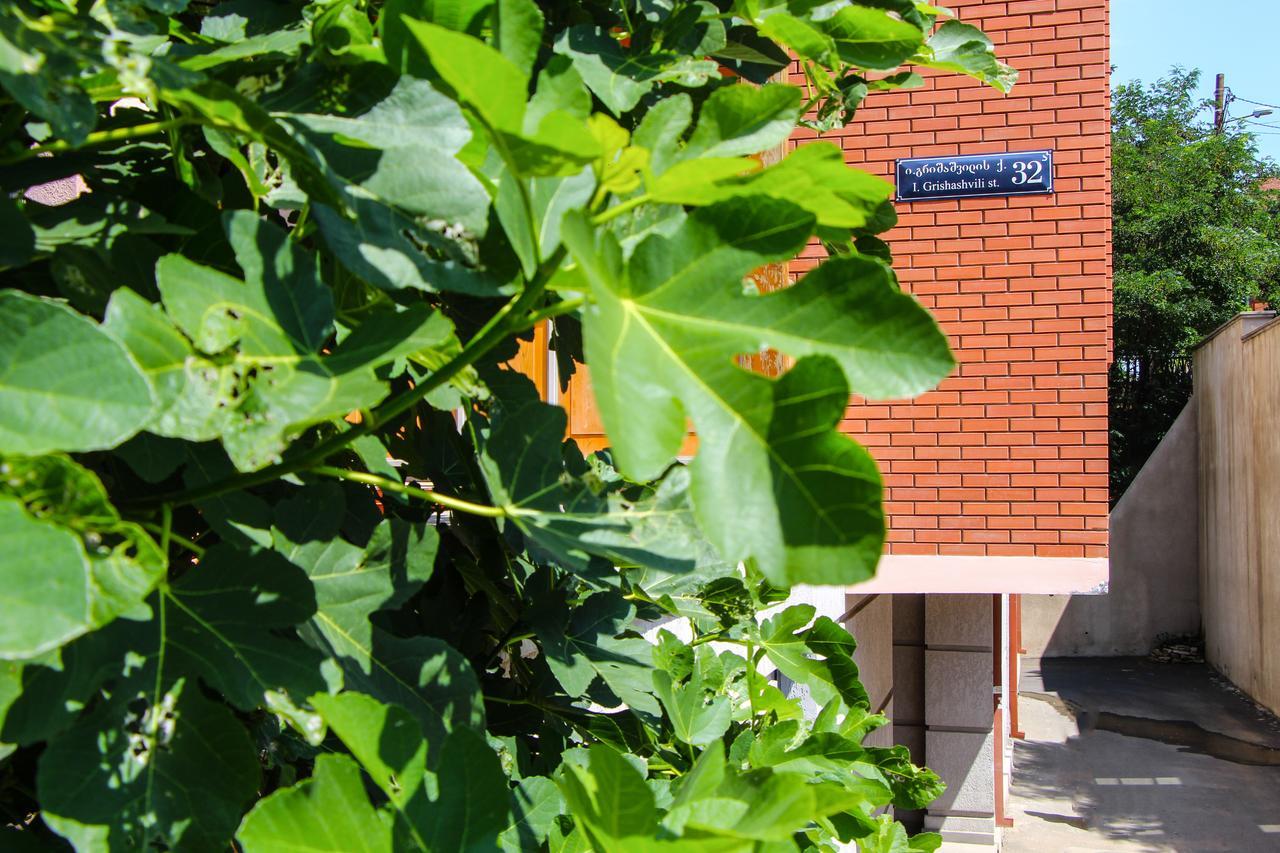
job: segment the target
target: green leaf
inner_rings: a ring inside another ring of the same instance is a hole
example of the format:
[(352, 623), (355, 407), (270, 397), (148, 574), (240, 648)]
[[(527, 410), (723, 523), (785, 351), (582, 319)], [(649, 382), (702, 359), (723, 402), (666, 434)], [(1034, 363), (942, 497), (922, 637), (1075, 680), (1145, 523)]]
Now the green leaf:
[(793, 605), (763, 622), (756, 633), (761, 647), (771, 662), (790, 680), (807, 685), (816, 702), (823, 704), (838, 696), (849, 707), (869, 708), (869, 699), (858, 679), (858, 671), (852, 657), (855, 644), (848, 632), (827, 617), (821, 617), (806, 630), (815, 613), (812, 605)]
[[(327, 338), (332, 321), (332, 293), (315, 279), (315, 265), (272, 241), (277, 231), (270, 225), (261, 241), (271, 263), (245, 245), (243, 262), (252, 276), (246, 283), (176, 255), (165, 256), (157, 265), (157, 280), (168, 315), (192, 342), (186, 346), (156, 313), (147, 314), (144, 302), (118, 291), (109, 310), (110, 326), (151, 370), (165, 400), (173, 400), (148, 426), (154, 433), (197, 441), (219, 438), (238, 468), (250, 471), (276, 460), (290, 439), (306, 426), (374, 405), (387, 395), (387, 384), (376, 377), (374, 368), (404, 356), (431, 358), (434, 352), (452, 352), (458, 345), (447, 320), (421, 306), (403, 312), (373, 313), (368, 330), (358, 328), (326, 357), (315, 353)], [(233, 360), (220, 356), (233, 345), (239, 349)], [(314, 298), (315, 287), (324, 291), (324, 298)], [(283, 275), (295, 280), (286, 285)]]
[(25, 15), (11, 13), (0, 20), (0, 83), (19, 104), (50, 123), (55, 133), (75, 145), (80, 144), (94, 127), (97, 115), (92, 99), (79, 85), (79, 57), (60, 40), (57, 28), (46, 19), (46, 26), (28, 26)]
[(824, 32), (816, 24), (780, 11), (767, 16), (759, 25), (759, 33), (789, 47), (800, 57), (818, 62), (828, 66), (836, 64), (837, 57), (836, 44), (832, 36)]
[(227, 709), (204, 698), (196, 684), (180, 678), (155, 693), (144, 676), (125, 684), (76, 726), (49, 745), (40, 758), (37, 781), (44, 822), (79, 849), (146, 849), (156, 844), (173, 848), (214, 849), (224, 847), (260, 784), (256, 752), (243, 727)]
[[(872, 396), (910, 395), (942, 377), (949, 364), (944, 339), (923, 308), (893, 287), (886, 268), (863, 259), (827, 263), (796, 286), (763, 296), (745, 295), (739, 282), (755, 267), (789, 257), (805, 243), (814, 222), (810, 215), (788, 202), (745, 197), (695, 211), (677, 236), (646, 238), (624, 264), (611, 237), (598, 244), (580, 219), (567, 217), (565, 239), (591, 283), (595, 304), (584, 312), (584, 335), (597, 405), (624, 475), (642, 480), (658, 476), (679, 450), (690, 417), (701, 439), (692, 467), (694, 507), (699, 523), (725, 560), (755, 558), (773, 583), (849, 583), (871, 575), (883, 536), (878, 511), (879, 477), (868, 453), (836, 430), (846, 405), (851, 379), (855, 391)], [(735, 365), (734, 356), (769, 346), (803, 358), (777, 382), (747, 372)], [(735, 514), (720, 511), (732, 503)]]
[(370, 805), (364, 791), (359, 768), (354, 761), (344, 755), (321, 755), (317, 759), (312, 777), (290, 788), (282, 789), (261, 800), (245, 818), (235, 836), (247, 853), (293, 850), (332, 853), (392, 853), (391, 823)]
[[(427, 58), (430, 68), (481, 123), (508, 167), (519, 176), (573, 174), (600, 154), (597, 144), (581, 119), (561, 110), (552, 110), (540, 118), (536, 127), (528, 127), (526, 121), (528, 74), (482, 41), (430, 24), (406, 18), (402, 21), (408, 33)], [(411, 71), (421, 76), (429, 70), (411, 67)]]
[(11, 290), (0, 291), (0, 443), (7, 452), (35, 455), (59, 450), (80, 452), (114, 447), (140, 430), (150, 417), (154, 403), (153, 390), (136, 362), (120, 344), (90, 320), (62, 304)]
[[(131, 650), (144, 647), (147, 624), (122, 619), (73, 641), (55, 652), (40, 658), (29, 658), (21, 665), (20, 676), (21, 693), (11, 703), (0, 725), (0, 741), (26, 746), (51, 739), (60, 732), (72, 726), (96, 692), (105, 682), (120, 676), (124, 659)], [(6, 662), (0, 666), (16, 666)]]
[(426, 773), (425, 765), (428, 746), (417, 722), (407, 711), (396, 705), (383, 705), (366, 694), (347, 692), (332, 696), (319, 693), (310, 700), (330, 728), (343, 742), (380, 789), (386, 794), (392, 806), (402, 812), (413, 798), (420, 793)]
[(652, 646), (640, 637), (618, 637), (635, 619), (635, 608), (615, 592), (597, 592), (571, 610), (563, 600), (540, 600), (532, 616), (532, 623), (552, 672), (570, 697), (579, 697), (585, 695), (597, 675), (618, 698), (635, 711), (656, 715), (660, 709), (652, 695), (651, 668)]
[(875, 829), (871, 835), (858, 839), (859, 850), (869, 853), (932, 853), (940, 848), (943, 838), (937, 833), (921, 833), (908, 838), (905, 828), (901, 824), (896, 822), (888, 815), (880, 815), (875, 818)]
[(563, 799), (557, 785), (550, 779), (540, 776), (527, 776), (519, 781), (512, 792), (512, 823), (498, 835), (498, 844), (505, 853), (519, 853), (526, 850), (539, 848), (547, 839), (555, 817), (561, 813), (564, 807)]
[(271, 319), (289, 338), (297, 352), (315, 353), (333, 333), (333, 292), (321, 281), (314, 253), (307, 251), (283, 229), (248, 211), (235, 209), (223, 217), (225, 231), (245, 278), (255, 294), (261, 293), (263, 301), (259, 306), (269, 309)]
[(538, 74), (536, 88), (529, 102), (524, 120), (526, 128), (536, 128), (547, 115), (555, 111), (560, 111), (585, 121), (592, 113), (592, 98), (581, 77), (566, 56), (556, 55), (551, 57)]
[(494, 41), (499, 51), (515, 66), (527, 75), (534, 64), (540, 48), (544, 23), (544, 16), (534, 0), (497, 0), (492, 6)]
[(508, 509), (510, 522), (521, 530), (535, 546), (586, 577), (611, 577), (613, 565), (642, 565), (679, 573), (720, 562), (698, 530), (688, 500), (688, 471), (676, 468), (651, 490), (627, 489), (624, 482), (605, 484), (572, 444), (561, 444), (568, 422), (564, 409), (541, 402), (532, 383), (518, 375), (506, 373), (488, 379), (494, 396), (488, 410), (488, 423), (477, 434), (481, 470), (494, 503)]
[(787, 141), (799, 116), (801, 94), (798, 88), (786, 85), (770, 84), (762, 87), (743, 85), (728, 86), (715, 91), (702, 106), (697, 124), (685, 150), (685, 157), (733, 157), (760, 152)]
[(4, 600), (5, 619), (0, 620), (0, 659), (30, 658), (55, 648), (84, 633), (102, 627), (119, 616), (145, 617), (147, 610), (142, 601), (164, 575), (167, 559), (141, 527), (121, 519), (98, 477), (64, 456), (31, 457), (0, 457), (0, 600)]
[(562, 31), (555, 43), (554, 51), (570, 58), (581, 77), (595, 95), (614, 115), (619, 117), (636, 107), (642, 97), (661, 82), (671, 79), (688, 86), (702, 85), (709, 78), (718, 77), (717, 62), (667, 52), (646, 52), (625, 47), (605, 29), (597, 26), (577, 25)]
[(913, 764), (908, 749), (904, 746), (874, 747), (866, 749), (868, 763), (872, 764), (882, 775), (891, 790), (895, 807), (903, 809), (917, 809), (925, 807), (943, 793), (946, 786), (934, 772)]
[(35, 234), (36, 252), (53, 252), (63, 247), (76, 246), (89, 249), (112, 248), (123, 238), (144, 235), (190, 235), (191, 229), (166, 221), (165, 217), (134, 200), (95, 192), (84, 195), (66, 204), (54, 207), (45, 207), (28, 200), (24, 208)]
[(258, 104), (219, 81), (207, 80), (182, 88), (160, 88), (159, 93), (162, 100), (177, 108), (192, 111), (217, 128), (238, 134), (273, 149), (288, 163), (291, 173), (301, 188), (315, 201), (341, 207), (343, 201), (327, 180), (320, 166), (286, 129)]
[(657, 826), (657, 815), (653, 794), (645, 783), (644, 778), (622, 755), (606, 744), (596, 744), (588, 750), (589, 762), (586, 766), (565, 761), (558, 781), (566, 801), (575, 817), (586, 823), (591, 833), (599, 839), (603, 849), (611, 849), (611, 842), (631, 836), (640, 836), (651, 840)]
[(107, 306), (102, 327), (126, 348), (150, 380), (156, 397), (154, 414), (145, 426), (159, 436), (188, 438), (197, 442), (220, 437), (225, 426), (221, 404), (226, 405), (229, 385), (235, 381), (230, 372), (197, 355), (191, 345), (160, 306), (149, 302), (128, 288), (119, 288), (113, 292)]
[(873, 222), (891, 197), (892, 187), (887, 181), (846, 165), (841, 150), (830, 143), (818, 142), (801, 146), (778, 164), (758, 172), (748, 160), (732, 159), (706, 161), (699, 159), (682, 161), (662, 175), (649, 190), (654, 200), (667, 203), (705, 205), (742, 195), (761, 195), (795, 204), (814, 215), (819, 226), (844, 229), (861, 228)]
[(709, 700), (697, 672), (687, 684), (677, 686), (667, 672), (655, 669), (653, 676), (655, 694), (666, 712), (676, 737), (686, 743), (696, 746), (706, 746), (718, 741), (728, 730), (730, 723), (730, 709), (728, 697), (720, 695)]
[[(89, 602), (91, 594), (88, 560), (78, 537), (72, 532), (32, 519), (17, 500), (0, 499), (0, 561), (0, 576), (3, 580), (6, 618), (0, 633), (0, 653), (6, 658), (26, 658), (54, 648), (90, 629)], [(40, 565), (26, 558), (27, 554), (42, 554)]]
[(838, 55), (844, 61), (863, 68), (883, 70), (894, 69), (915, 54), (924, 40), (924, 33), (916, 26), (890, 14), (886, 10), (859, 6), (846, 6), (821, 24), (826, 33), (834, 41)]
[(681, 138), (692, 120), (692, 99), (687, 95), (681, 94), (664, 99), (647, 111), (632, 135), (633, 143), (650, 151), (649, 169), (656, 175), (662, 174), (682, 155)]
[[(277, 61), (300, 55), (303, 48), (311, 44), (312, 34), (308, 28), (299, 26), (287, 26), (280, 29), (246, 37), (243, 32), (236, 38), (226, 39), (229, 43), (217, 46), (175, 45), (171, 54), (182, 68), (191, 71), (203, 71), (242, 60)], [(263, 12), (263, 18), (269, 17), (270, 12)]]
[[(413, 717), (396, 705), (385, 706), (362, 694), (348, 693), (333, 697), (315, 696), (320, 712), (389, 799), (396, 817), (396, 849), (447, 850), (471, 850), (492, 849), (499, 832), (510, 825), (509, 788), (496, 755), (481, 735), (468, 728), (459, 728), (440, 740), (425, 740)], [(440, 744), (433, 798), (428, 796), (425, 780), (427, 753), (432, 744)]]
[(392, 150), (410, 147), (456, 154), (471, 140), (472, 132), (457, 104), (434, 87), (429, 81), (402, 76), (385, 97), (359, 116), (316, 114), (281, 114), (279, 118), (308, 132), (340, 138), (379, 150)]
[(1016, 70), (998, 60), (995, 56), (993, 43), (980, 29), (954, 20), (947, 20), (931, 35), (920, 54), (912, 59), (912, 63), (943, 70), (962, 72), (978, 79), (1007, 94), (1013, 86), (1019, 74)]
[(468, 728), (458, 728), (444, 742), (439, 768), (439, 797), (424, 805), (418, 818), (429, 850), (455, 850), (464, 851), (493, 849), (500, 832), (510, 825), (510, 793), (507, 780), (497, 757), (482, 735)]
[(489, 195), (478, 179), (455, 157), (471, 138), (471, 130), (457, 105), (426, 82), (404, 76), (385, 98), (359, 117), (301, 114), (284, 115), (282, 119), (300, 132), (340, 179), (336, 182), (349, 194), (378, 202), (418, 220), (442, 220), (449, 231), (463, 230), (470, 239), (484, 235), (488, 222)]
[(443, 641), (428, 637), (399, 638), (372, 625), (369, 617), (380, 610), (398, 607), (430, 577), (439, 538), (435, 528), (391, 519), (380, 524), (362, 549), (336, 536), (343, 510), (336, 485), (310, 488), (277, 506), (274, 533), (276, 550), (306, 571), (314, 587), (316, 610), (301, 632), (306, 641), (340, 663), (348, 688), (362, 690), (383, 702), (401, 705), (418, 720), (430, 743), (442, 742), (447, 732), (458, 726), (483, 727), (484, 709), (476, 677), (465, 658)]
[(764, 841), (782, 841), (806, 826), (816, 817), (820, 817), (814, 785), (800, 774), (785, 774), (758, 771), (748, 774), (730, 774), (713, 795), (692, 801), (684, 807), (684, 827), (720, 835)]
[[(222, 543), (207, 551), (197, 568), (185, 574), (165, 596), (168, 606), (160, 641), (166, 665), (199, 675), (237, 707), (247, 711), (265, 704), (286, 709), (303, 704), (311, 694), (331, 689), (323, 670), (321, 654), (297, 640), (286, 630), (310, 618), (316, 611), (314, 590), (305, 573), (270, 551), (248, 553)], [(304, 714), (299, 718), (309, 734), (318, 730), (318, 721)]]
[(452, 292), (481, 296), (497, 296), (515, 292), (509, 276), (497, 267), (487, 267), (482, 259), (476, 265), (463, 256), (474, 249), (446, 234), (444, 222), (422, 222), (386, 204), (362, 190), (348, 192), (347, 204), (353, 215), (348, 218), (335, 209), (324, 205), (313, 206), (312, 212), (328, 246), (344, 267), (382, 291), (418, 290), (431, 293)]
[(3, 733), (8, 727), (7, 722), (10, 710), (14, 703), (21, 695), (23, 691), (23, 664), (9, 661), (0, 661), (0, 763), (17, 749), (16, 739), (12, 738), (6, 743)]
[(685, 804), (704, 797), (713, 795), (723, 782), (726, 774), (726, 761), (723, 743), (716, 741), (707, 745), (689, 770), (678, 779), (674, 785), (675, 794), (670, 810), (675, 811)]
[(584, 168), (579, 174), (566, 177), (521, 178), (506, 170), (499, 180), (495, 209), (514, 250), (521, 261), (527, 278), (534, 275), (542, 259), (551, 255), (560, 244), (561, 221), (566, 211), (586, 207), (597, 185), (591, 168)]
[(273, 533), (274, 546), (277, 552), (307, 573), (314, 587), (317, 609), (311, 624), (360, 649), (372, 648), (374, 628), (368, 617), (377, 611), (399, 607), (431, 577), (439, 543), (438, 531), (431, 525), (410, 523), (394, 518), (381, 521), (364, 546), (353, 545), (338, 534), (345, 508), (342, 490), (337, 484), (328, 483), (307, 487), (276, 506)]
[(453, 92), (457, 100), (475, 112), (488, 128), (520, 134), (527, 98), (528, 75), (499, 52), (478, 39), (426, 22), (404, 19), (403, 24), (425, 53), (433, 69)]

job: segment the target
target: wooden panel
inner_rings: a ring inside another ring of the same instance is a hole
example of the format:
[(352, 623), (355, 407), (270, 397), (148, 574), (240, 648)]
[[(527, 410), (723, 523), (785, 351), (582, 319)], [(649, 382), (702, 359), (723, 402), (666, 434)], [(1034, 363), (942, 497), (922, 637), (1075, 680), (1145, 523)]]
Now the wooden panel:
[[(573, 438), (584, 452), (588, 453), (608, 447), (609, 443), (591, 390), (589, 372), (585, 365), (578, 365), (566, 391), (560, 395), (560, 403), (569, 413), (568, 437)], [(681, 456), (691, 456), (696, 452), (697, 440), (691, 425), (679, 451)]]
[(541, 396), (545, 399), (547, 394), (548, 362), (548, 337), (546, 325), (540, 324), (534, 328), (534, 336), (532, 341), (519, 341), (520, 348), (516, 356), (504, 364), (508, 367), (524, 374), (534, 381)]

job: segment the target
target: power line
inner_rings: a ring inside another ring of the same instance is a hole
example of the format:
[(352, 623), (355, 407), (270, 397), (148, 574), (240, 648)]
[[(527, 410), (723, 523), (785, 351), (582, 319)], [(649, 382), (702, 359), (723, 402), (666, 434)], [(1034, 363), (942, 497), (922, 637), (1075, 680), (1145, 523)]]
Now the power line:
[(1246, 119), (1246, 123), (1253, 125), (1264, 127), (1280, 129), (1280, 124), (1274, 124), (1255, 121)]
[(1280, 109), (1280, 105), (1256, 101), (1241, 97), (1231, 93), (1231, 99), (1245, 102), (1253, 105), (1278, 109)]

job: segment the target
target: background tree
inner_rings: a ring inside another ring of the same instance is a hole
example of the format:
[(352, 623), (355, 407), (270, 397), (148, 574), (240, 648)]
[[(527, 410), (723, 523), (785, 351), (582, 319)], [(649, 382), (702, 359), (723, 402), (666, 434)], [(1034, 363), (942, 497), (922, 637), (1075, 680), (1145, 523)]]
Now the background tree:
[(1112, 501), (1117, 501), (1190, 397), (1190, 350), (1204, 335), (1258, 298), (1276, 302), (1280, 292), (1280, 193), (1262, 189), (1265, 180), (1278, 174), (1275, 164), (1259, 156), (1249, 134), (1238, 124), (1228, 124), (1224, 133), (1214, 134), (1211, 104), (1195, 97), (1200, 73), (1177, 68), (1152, 85), (1134, 81), (1115, 88), (1112, 115), (1115, 364), (1112, 375), (1111, 404)]
[[(870, 454), (837, 429), (850, 393), (897, 399), (932, 387), (952, 366), (944, 335), (896, 282), (876, 235), (894, 222), (888, 183), (846, 166), (837, 146), (810, 143), (765, 170), (752, 155), (781, 145), (802, 120), (824, 128), (846, 120), (866, 92), (920, 82), (901, 63), (964, 71), (1006, 89), (1013, 79), (980, 32), (907, 0), (858, 4), (455, 0), (187, 3), (183, 0), (18, 1), (0, 15), (0, 452), (0, 847), (142, 850), (328, 850), (774, 851), (827, 848), (855, 839), (864, 851), (933, 850), (938, 836), (908, 837), (883, 809), (922, 807), (941, 786), (902, 749), (865, 747), (863, 736), (883, 723), (859, 683), (850, 634), (809, 606), (777, 607), (793, 583), (851, 583), (872, 574), (884, 539), (880, 479)], [(534, 327), (551, 322), (564, 371), (585, 362), (613, 451), (585, 458), (564, 436), (567, 416), (505, 365)], [(818, 236), (834, 255), (790, 288), (761, 296), (743, 284), (754, 268), (789, 258)], [(90, 191), (56, 208), (28, 196), (34, 184), (78, 176)], [(770, 346), (797, 359), (780, 378), (743, 370), (740, 358)], [(770, 675), (806, 686), (823, 711), (810, 720)], [(765, 82), (787, 67), (799, 55), (805, 87)], [(689, 467), (677, 462), (689, 418), (700, 446)]]

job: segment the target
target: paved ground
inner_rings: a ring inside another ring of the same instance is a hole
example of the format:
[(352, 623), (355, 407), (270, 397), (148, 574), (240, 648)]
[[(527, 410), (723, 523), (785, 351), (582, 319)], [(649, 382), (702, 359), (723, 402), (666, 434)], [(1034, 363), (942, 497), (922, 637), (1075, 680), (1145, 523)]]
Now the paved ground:
[(1250, 853), (1280, 850), (1280, 720), (1260, 710), (1204, 664), (1156, 664), (1141, 658), (1024, 661), (1019, 720), (1028, 737), (1015, 743), (1011, 812), (1015, 826), (1004, 833), (1005, 853)]

